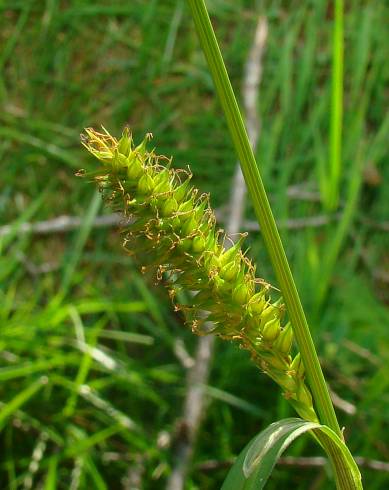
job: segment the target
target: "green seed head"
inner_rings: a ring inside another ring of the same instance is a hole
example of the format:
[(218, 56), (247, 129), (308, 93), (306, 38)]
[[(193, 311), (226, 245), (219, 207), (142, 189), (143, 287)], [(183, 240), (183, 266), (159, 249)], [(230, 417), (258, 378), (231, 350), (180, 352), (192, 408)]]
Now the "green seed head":
[(240, 252), (241, 250), (241, 244), (245, 238), (246, 235), (242, 235), (240, 239), (233, 246), (227, 250), (223, 250), (223, 251), (220, 256), (220, 262), (221, 266), (224, 266), (231, 262)]
[(174, 231), (179, 231), (181, 227), (181, 221), (179, 217), (178, 216), (174, 216), (171, 221), (171, 224)]
[[(215, 274), (219, 271), (220, 267), (220, 263), (219, 259), (214, 250), (211, 243), (207, 243), (207, 247), (208, 247), (213, 250), (214, 253), (209, 254), (209, 256), (205, 263), (206, 266), (209, 271), (215, 273)], [(214, 246), (216, 243), (215, 241)]]
[(279, 356), (275, 353), (273, 353), (273, 355), (268, 360), (269, 365), (273, 368), (279, 371), (286, 372), (288, 371), (288, 365), (284, 358), (283, 358)]
[(289, 375), (285, 374), (279, 381), (284, 390), (291, 393), (295, 393), (297, 390), (297, 384), (294, 378)]
[(171, 297), (178, 301), (176, 292), (184, 289), (195, 294), (195, 298), (187, 304), (177, 303), (176, 307), (184, 312), (188, 324), (197, 333), (205, 333), (204, 326), (207, 320), (214, 322), (213, 332), (223, 338), (237, 341), (248, 350), (258, 366), (280, 385), (299, 412), (315, 420), (310, 393), (303, 380), (304, 369), (298, 354), (292, 361), (289, 353), (293, 339), (292, 325), (281, 327), (282, 309), (281, 299), (273, 304), (268, 294), (270, 286), (256, 279), (254, 267), (242, 251), (243, 234), (236, 243), (229, 247), (229, 239), (216, 226), (216, 218), (209, 204), (209, 198), (190, 186), (191, 175), (187, 172), (173, 170), (171, 160), (146, 149), (152, 134), (146, 136), (140, 145), (135, 146), (130, 131), (125, 129), (119, 141), (113, 138), (105, 129), (101, 133), (88, 128), (82, 144), (104, 164), (92, 175), (98, 184), (104, 188), (104, 196), (115, 210), (122, 210), (129, 223), (125, 230), (125, 248), (146, 267), (155, 270), (158, 279), (166, 278)]

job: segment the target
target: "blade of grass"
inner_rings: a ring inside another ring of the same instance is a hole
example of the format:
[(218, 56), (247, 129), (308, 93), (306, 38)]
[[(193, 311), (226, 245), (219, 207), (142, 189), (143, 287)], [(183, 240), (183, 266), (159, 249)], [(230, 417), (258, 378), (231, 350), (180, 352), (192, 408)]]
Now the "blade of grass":
[(26, 209), (10, 226), (9, 233), (8, 231), (7, 235), (0, 236), (0, 253), (17, 237), (19, 228), (26, 222), (29, 221), (44, 203), (50, 192), (54, 184), (54, 180), (50, 181), (45, 189)]
[(58, 461), (58, 457), (59, 456), (55, 455), (50, 458), (49, 463), (49, 467), (47, 473), (46, 480), (45, 478), (44, 490), (56, 490), (57, 486), (57, 473)]
[(0, 431), (2, 430), (5, 424), (7, 419), (19, 408), (35, 395), (47, 382), (47, 377), (41, 377), (15, 396), (12, 400), (2, 407), (0, 411)]
[(109, 329), (111, 330), (106, 330), (99, 333), (99, 338), (105, 338), (125, 342), (139, 344), (148, 346), (154, 344), (154, 339), (152, 336), (119, 330), (113, 330)]
[(71, 251), (70, 256), (66, 257), (63, 273), (59, 296), (65, 296), (70, 286), (70, 284), (80, 258), (87, 239), (92, 228), (93, 223), (101, 204), (101, 200), (99, 192), (95, 192), (92, 198), (83, 222)]
[[(80, 387), (86, 382), (93, 360), (91, 353), (87, 350), (82, 357), (75, 381), (75, 388), (71, 393), (67, 401), (63, 411), (64, 416), (70, 418), (75, 412)], [(96, 345), (98, 333), (103, 327), (104, 324), (100, 320), (94, 327), (88, 345), (93, 349)], [(74, 306), (70, 311), (70, 315), (76, 328), (80, 329), (84, 332), (84, 326), (81, 318)], [(84, 338), (84, 333), (82, 335)]]
[(316, 11), (309, 13), (307, 18), (305, 19), (304, 38), (304, 44), (302, 48), (301, 60), (299, 64), (299, 68), (297, 73), (294, 108), (296, 115), (300, 115), (303, 109), (310, 92), (310, 85), (314, 76), (314, 70), (315, 54), (317, 39), (316, 33), (317, 31), (317, 16)]
[(345, 198), (345, 204), (341, 219), (337, 225), (329, 235), (323, 249), (320, 253), (316, 269), (313, 273), (313, 279), (318, 286), (310, 289), (314, 292), (314, 315), (318, 315), (327, 295), (336, 263), (357, 211), (357, 206), (363, 174), (363, 168), (362, 164), (365, 159), (365, 148), (358, 142), (363, 141), (364, 134), (363, 130), (367, 106), (369, 101), (365, 95), (359, 103), (358, 111), (357, 109), (348, 124), (348, 138), (345, 142), (344, 147), (344, 156), (346, 160), (352, 162), (348, 173), (349, 177)]
[(344, 35), (343, 22), (343, 11), (344, 9), (343, 0), (335, 0), (335, 15), (333, 33), (332, 72), (331, 99), (330, 133), (329, 152), (330, 161), (329, 162), (329, 175), (330, 185), (324, 203), (328, 210), (336, 209), (339, 201), (339, 189), (341, 176), (342, 158), (342, 128), (343, 106), (343, 66), (344, 62), (343, 58), (344, 44), (343, 39)]
[(359, 154), (354, 161), (355, 162), (350, 173), (350, 179), (346, 205), (339, 223), (332, 238), (327, 245), (327, 249), (320, 266), (320, 277), (317, 282), (315, 309), (318, 313), (324, 300), (329, 287), (331, 278), (336, 262), (338, 255), (346, 237), (356, 211), (362, 179), (361, 164), (361, 158)]
[(84, 462), (86, 469), (88, 472), (94, 484), (94, 488), (97, 490), (107, 490), (108, 488), (102, 476), (94, 463), (92, 458), (89, 457), (85, 457), (85, 461)]
[(264, 417), (265, 415), (264, 410), (253, 404), (224, 390), (208, 385), (204, 385), (205, 393), (212, 398), (223, 401), (225, 403), (235, 407), (239, 409), (256, 417)]
[(61, 354), (51, 359), (43, 359), (33, 362), (28, 362), (22, 363), (16, 366), (12, 366), (0, 368), (0, 381), (5, 381), (21, 377), (24, 377), (30, 374), (41, 371), (47, 372), (49, 370), (55, 367), (68, 364), (72, 361), (77, 362), (79, 358), (73, 354), (69, 354), (65, 355)]
[(364, 78), (368, 70), (368, 65), (371, 46), (371, 30), (373, 23), (373, 11), (371, 5), (367, 5), (361, 12), (356, 11), (354, 15), (361, 24), (361, 26), (356, 31), (356, 37), (354, 55), (354, 71), (352, 79), (352, 87), (350, 99), (357, 104), (363, 83)]
[(103, 442), (107, 439), (118, 433), (126, 429), (120, 424), (114, 424), (110, 426), (105, 428), (100, 431), (95, 433), (89, 437), (86, 437), (67, 447), (64, 454), (65, 458), (72, 458), (88, 451), (95, 446)]
[(24, 133), (20, 130), (8, 127), (0, 127), (0, 136), (4, 138), (37, 148), (42, 153), (59, 160), (72, 168), (79, 169), (79, 164), (77, 159), (69, 152), (48, 141), (43, 140), (32, 135)]

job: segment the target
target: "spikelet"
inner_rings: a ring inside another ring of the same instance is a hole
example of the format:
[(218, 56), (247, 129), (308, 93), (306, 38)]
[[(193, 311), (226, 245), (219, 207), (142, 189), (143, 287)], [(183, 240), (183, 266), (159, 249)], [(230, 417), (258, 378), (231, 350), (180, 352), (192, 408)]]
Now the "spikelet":
[[(190, 304), (177, 303), (174, 308), (183, 312), (187, 323), (194, 332), (201, 335), (213, 333), (225, 339), (239, 342), (241, 346), (249, 351), (254, 362), (280, 386), (285, 396), (304, 419), (317, 421), (310, 392), (304, 381), (304, 371), (300, 355), (292, 359), (293, 328), (289, 323), (283, 326), (284, 308), (280, 300), (272, 303), (269, 295), (270, 285), (255, 277), (255, 267), (242, 251), (243, 234), (234, 246), (227, 246), (228, 237), (216, 228), (216, 220), (207, 196), (191, 186), (191, 175), (188, 171), (171, 169), (171, 160), (146, 148), (152, 134), (147, 134), (141, 144), (136, 146), (128, 129), (124, 130), (121, 138), (117, 140), (106, 131), (100, 133), (92, 129), (86, 129), (81, 142), (102, 164), (95, 172), (86, 175), (99, 184), (105, 200), (114, 210), (122, 213), (130, 222), (124, 229), (124, 247), (142, 264), (142, 270), (148, 268), (154, 271), (157, 278), (163, 279), (169, 290), (170, 296), (175, 303), (178, 290), (184, 289), (192, 293)], [(205, 326), (209, 320), (213, 325), (211, 332)]]

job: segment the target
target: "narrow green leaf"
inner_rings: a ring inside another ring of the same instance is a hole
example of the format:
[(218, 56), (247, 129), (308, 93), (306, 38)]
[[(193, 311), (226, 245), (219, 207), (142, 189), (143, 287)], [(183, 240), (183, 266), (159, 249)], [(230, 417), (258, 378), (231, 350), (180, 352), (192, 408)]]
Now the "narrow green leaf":
[(324, 448), (334, 468), (337, 488), (342, 490), (349, 489), (362, 490), (361, 477), (357, 466), (344, 442), (328, 427), (312, 422), (308, 422), (298, 418), (288, 418), (274, 423), (251, 440), (241, 453), (229, 473), (223, 485), (221, 490), (261, 490), (265, 485), (277, 461), (288, 446), (298, 437), (306, 432), (313, 431), (315, 437)]
[(329, 194), (326, 198), (325, 204), (328, 210), (336, 209), (339, 202), (339, 190), (341, 178), (342, 164), (342, 130), (343, 108), (343, 99), (344, 45), (344, 7), (343, 0), (335, 0), (335, 15), (333, 31), (332, 70), (331, 105), (329, 153), (330, 160), (329, 167), (329, 179), (331, 184), (328, 188)]
[(93, 481), (94, 487), (97, 490), (107, 490), (107, 486), (102, 476), (99, 472), (95, 464), (94, 463), (92, 458), (86, 456), (85, 461), (85, 465), (88, 473), (91, 477)]
[(83, 221), (69, 255), (65, 256), (63, 267), (62, 281), (59, 294), (65, 296), (70, 286), (73, 275), (81, 258), (82, 252), (92, 228), (93, 222), (101, 205), (101, 201), (99, 193), (95, 192), (91, 200), (87, 211), (84, 217)]
[(42, 377), (30, 385), (27, 388), (16, 395), (11, 401), (4, 405), (0, 411), (0, 432), (4, 426), (7, 419), (10, 416), (19, 408), (37, 393), (41, 388), (47, 381), (47, 377)]
[(50, 458), (49, 463), (47, 475), (45, 480), (44, 489), (45, 490), (56, 490), (57, 486), (57, 477), (58, 459), (58, 455), (55, 455)]
[(72, 354), (68, 355), (57, 355), (57, 357), (50, 359), (43, 359), (31, 362), (27, 362), (14, 366), (7, 366), (0, 369), (0, 381), (3, 382), (8, 380), (26, 376), (39, 371), (47, 371), (59, 365), (63, 366), (78, 361), (78, 357)]
[(319, 424), (312, 422), (307, 422), (301, 419), (295, 418), (289, 418), (273, 423), (255, 438), (246, 455), (243, 465), (243, 472), (246, 478), (253, 474), (255, 469), (260, 476), (259, 481), (265, 483), (279, 457), (283, 452), (298, 436), (307, 431), (315, 428)]
[(70, 152), (66, 151), (52, 143), (13, 128), (7, 127), (0, 127), (0, 136), (4, 139), (8, 139), (25, 145), (29, 145), (37, 149), (48, 156), (66, 164), (71, 167), (78, 169), (79, 165), (77, 159)]
[(251, 403), (224, 390), (219, 389), (208, 385), (204, 385), (204, 389), (207, 395), (211, 397), (222, 401), (241, 410), (251, 414), (255, 416), (260, 416), (264, 417), (267, 412), (256, 405)]
[(99, 338), (105, 338), (124, 342), (140, 344), (149, 346), (154, 344), (154, 338), (148, 335), (138, 334), (139, 333), (128, 332), (120, 330), (106, 330), (99, 333)]
[[(26, 209), (14, 222), (6, 226), (5, 231), (4, 230), (0, 234), (0, 254), (18, 235), (19, 229), (24, 223), (28, 222), (39, 209), (40, 207), (45, 201), (52, 187), (54, 180), (48, 183), (46, 188)], [(6, 258), (9, 260), (9, 257)]]
[(85, 452), (87, 452), (95, 446), (103, 442), (107, 439), (111, 437), (115, 434), (124, 430), (124, 427), (120, 424), (114, 424), (114, 425), (107, 427), (100, 431), (95, 433), (89, 437), (79, 440), (74, 444), (68, 447), (65, 451), (64, 456), (72, 458), (78, 456)]

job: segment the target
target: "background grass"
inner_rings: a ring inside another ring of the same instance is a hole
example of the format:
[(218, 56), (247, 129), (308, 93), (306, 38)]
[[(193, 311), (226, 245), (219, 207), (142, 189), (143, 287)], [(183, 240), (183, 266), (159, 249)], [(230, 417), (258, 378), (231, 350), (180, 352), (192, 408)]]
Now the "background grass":
[[(32, 488), (132, 488), (131, 477), (141, 469), (144, 489), (163, 488), (171, 465), (171, 445), (184, 394), (185, 371), (175, 355), (176, 339), (181, 339), (191, 354), (197, 341), (182, 326), (182, 319), (173, 313), (164, 291), (154, 287), (152, 279), (141, 276), (122, 252), (116, 229), (97, 229), (92, 226), (95, 216), (105, 213), (93, 188), (73, 176), (76, 170), (94, 165), (78, 142), (83, 127), (104, 124), (113, 134), (129, 123), (138, 139), (151, 130), (159, 152), (174, 156), (177, 167), (191, 164), (197, 186), (212, 193), (213, 206), (222, 207), (228, 200), (235, 157), (185, 3), (178, 1), (3, 0), (0, 4), (0, 160), (1, 164), (0, 221), (12, 227), (0, 237), (0, 448), (0, 489)], [(333, 8), (329, 1), (208, 1), (232, 81), (239, 95), (244, 64), (259, 12), (267, 16), (269, 27), (259, 102), (262, 126), (257, 156), (279, 223), (325, 215), (330, 223), (319, 228), (281, 229), (331, 389), (358, 408), (354, 416), (338, 411), (352, 453), (369, 458), (389, 461), (388, 303), (389, 299), (388, 210), (389, 175), (387, 137), (389, 128), (388, 97), (389, 73), (387, 35), (388, 6), (378, 0), (345, 2), (344, 115), (342, 169), (339, 183), (340, 207), (329, 215), (323, 206), (329, 150)], [(219, 489), (227, 468), (205, 471), (200, 465), (206, 460), (226, 461), (233, 457), (260, 428), (292, 413), (275, 386), (252, 366), (244, 352), (219, 341), (208, 391), (210, 403), (186, 488)], [(269, 488), (330, 489), (326, 469), (277, 468)], [(22, 223), (50, 219), (62, 214), (82, 216), (82, 226), (70, 233), (41, 235), (20, 232)], [(269, 280), (274, 279), (258, 232), (250, 233), (251, 256), (257, 261), (259, 274)], [(362, 468), (366, 489), (386, 489), (389, 484), (388, 474)], [(289, 451), (294, 455), (321, 454), (305, 437)]]

